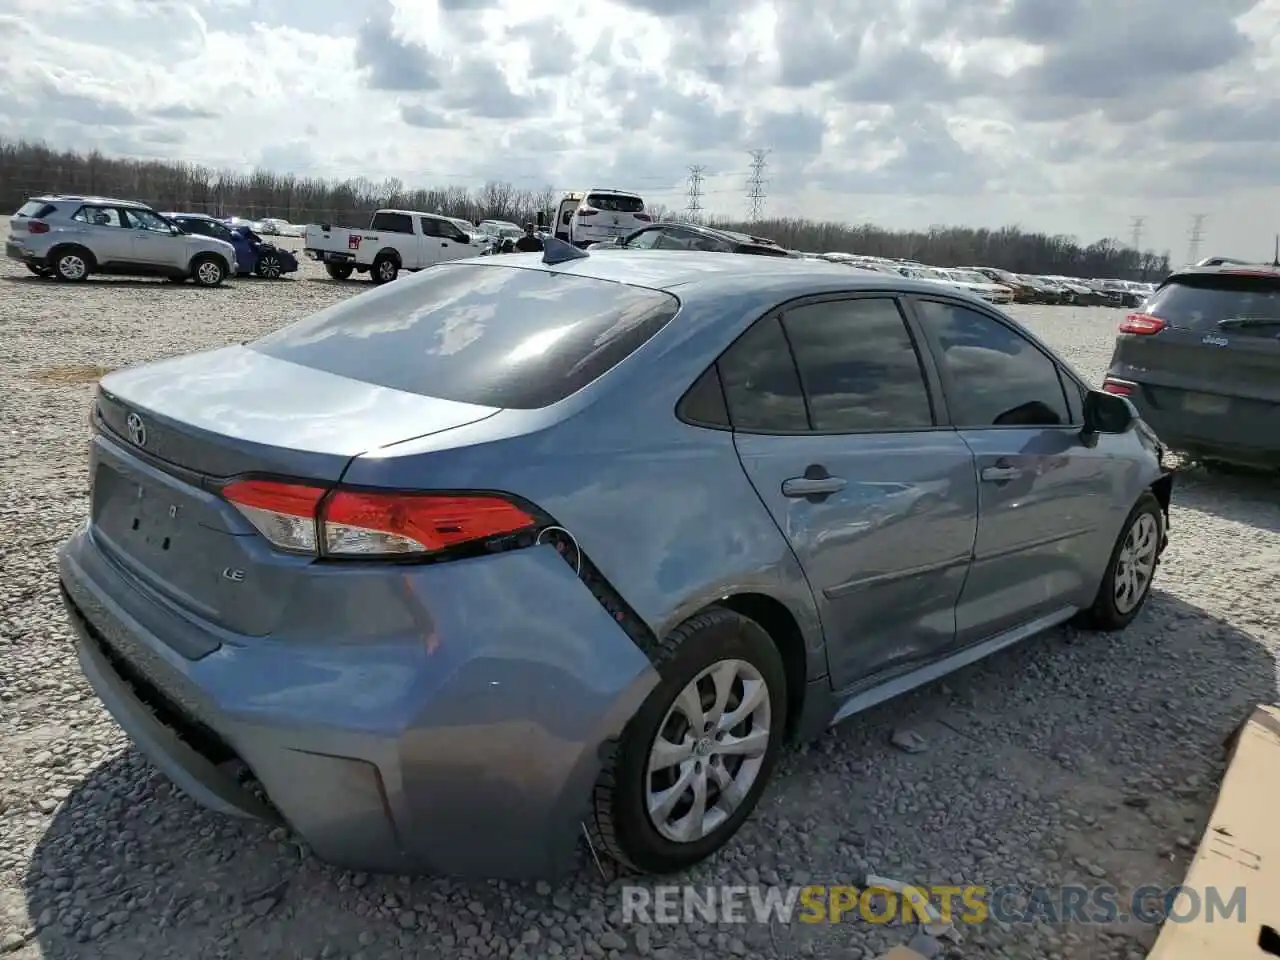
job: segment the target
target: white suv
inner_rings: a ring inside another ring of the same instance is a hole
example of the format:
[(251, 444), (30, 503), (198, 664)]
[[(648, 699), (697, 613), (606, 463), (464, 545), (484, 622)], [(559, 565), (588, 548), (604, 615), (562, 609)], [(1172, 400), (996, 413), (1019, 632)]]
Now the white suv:
[(651, 223), (653, 219), (645, 211), (645, 203), (640, 195), (613, 189), (593, 188), (586, 192), (574, 211), (569, 225), (571, 242), (581, 246), (585, 244), (622, 238)]

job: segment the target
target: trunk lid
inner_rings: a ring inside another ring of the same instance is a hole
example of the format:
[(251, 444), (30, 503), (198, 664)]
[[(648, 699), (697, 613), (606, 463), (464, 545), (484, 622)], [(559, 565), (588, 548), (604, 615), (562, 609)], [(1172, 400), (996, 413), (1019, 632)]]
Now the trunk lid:
[(251, 473), (336, 483), (354, 456), (388, 445), (473, 423), (496, 413), (496, 409), (398, 391), (279, 360), (243, 347), (231, 347), (108, 374), (100, 385), (92, 419), (96, 435), (90, 450), (91, 524), (94, 538), (127, 576), (165, 601), (218, 627), (247, 636), (272, 633), (312, 558), (275, 552), (246, 519), (217, 493), (227, 478)]

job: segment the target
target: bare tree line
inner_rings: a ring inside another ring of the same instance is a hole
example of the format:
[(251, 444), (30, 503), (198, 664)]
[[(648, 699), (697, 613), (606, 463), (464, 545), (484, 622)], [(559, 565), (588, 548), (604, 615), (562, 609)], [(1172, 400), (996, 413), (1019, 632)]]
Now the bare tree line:
[[(561, 194), (550, 186), (531, 191), (503, 182), (490, 182), (475, 190), (459, 186), (412, 189), (395, 177), (376, 182), (366, 178), (337, 181), (262, 170), (238, 173), (185, 162), (125, 159), (53, 149), (40, 143), (0, 139), (0, 193), (9, 210), (15, 210), (32, 195), (52, 192), (93, 194), (141, 200), (156, 208), (251, 218), (276, 217), (295, 223), (329, 223), (363, 226), (374, 209), (388, 206), (442, 213), (475, 221), (488, 217), (524, 223), (553, 210)], [(789, 248), (817, 252), (845, 252), (913, 259), (940, 266), (974, 265), (991, 266), (1027, 273), (1134, 279), (1161, 278), (1170, 271), (1170, 255), (1136, 251), (1108, 238), (1083, 246), (1073, 237), (1030, 232), (1013, 225), (998, 229), (938, 226), (925, 231), (895, 231), (875, 226), (783, 218), (746, 223), (728, 218), (711, 218), (710, 225), (769, 237)], [(650, 208), (656, 219), (684, 219), (679, 213), (659, 204)]]

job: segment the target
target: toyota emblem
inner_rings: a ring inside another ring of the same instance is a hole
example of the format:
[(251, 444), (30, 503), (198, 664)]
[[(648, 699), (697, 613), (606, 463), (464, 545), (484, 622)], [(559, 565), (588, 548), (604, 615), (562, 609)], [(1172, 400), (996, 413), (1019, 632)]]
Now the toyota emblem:
[(140, 416), (136, 413), (130, 413), (127, 418), (126, 423), (126, 427), (130, 440), (136, 445), (140, 447), (146, 444), (147, 436), (145, 424)]

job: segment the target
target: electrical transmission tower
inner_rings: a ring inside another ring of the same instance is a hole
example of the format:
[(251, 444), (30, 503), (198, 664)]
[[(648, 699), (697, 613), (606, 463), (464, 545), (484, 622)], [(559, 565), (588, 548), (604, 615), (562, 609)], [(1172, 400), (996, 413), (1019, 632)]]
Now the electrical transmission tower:
[(702, 187), (704, 180), (705, 165), (691, 165), (689, 169), (688, 186), (688, 197), (687, 214), (692, 221), (697, 222), (700, 218), (703, 208), (701, 203)]
[(1141, 244), (1146, 220), (1146, 216), (1138, 215), (1131, 218), (1131, 245), (1134, 252), (1142, 253), (1142, 248)]
[(1202, 213), (1198, 213), (1192, 216), (1192, 223), (1189, 234), (1189, 242), (1187, 263), (1194, 264), (1200, 259), (1201, 246), (1204, 239), (1204, 225), (1208, 215)]
[(749, 219), (753, 222), (759, 221), (762, 217), (766, 195), (767, 180), (764, 175), (767, 168), (767, 158), (770, 151), (763, 149), (756, 149), (749, 152), (753, 162), (747, 185), (747, 196), (749, 208)]

